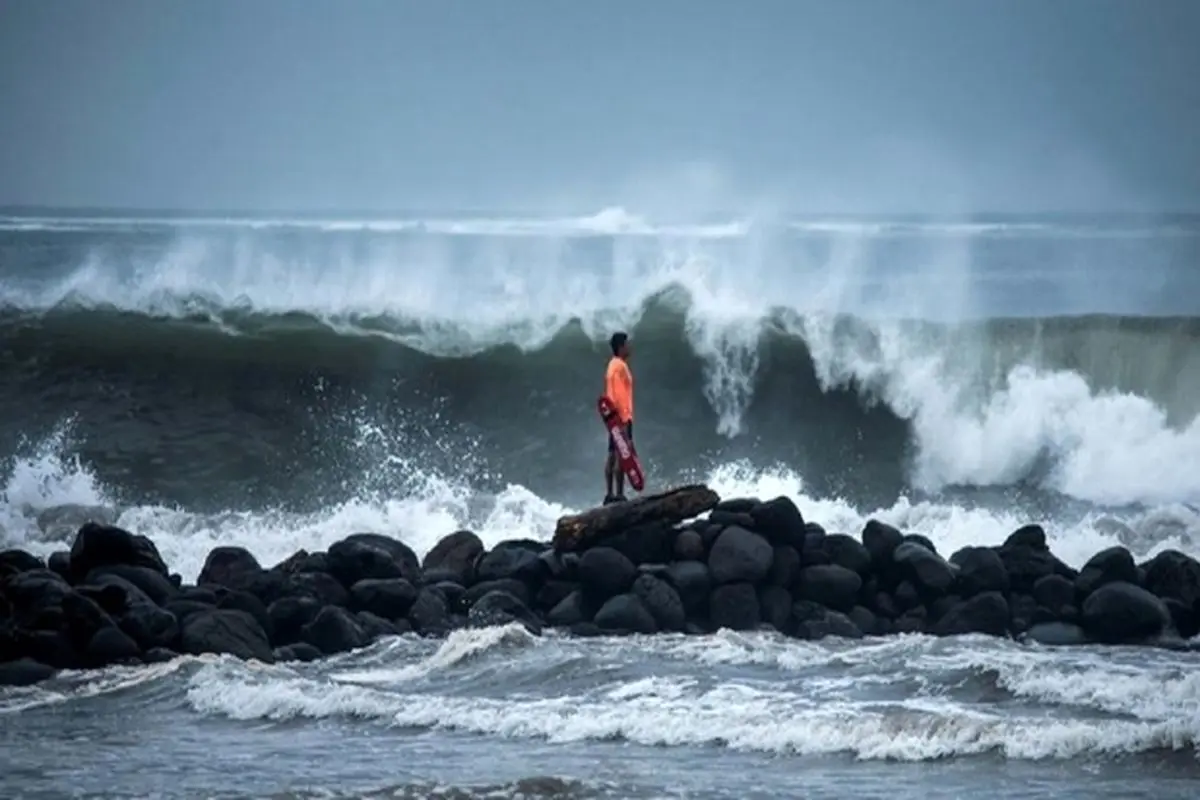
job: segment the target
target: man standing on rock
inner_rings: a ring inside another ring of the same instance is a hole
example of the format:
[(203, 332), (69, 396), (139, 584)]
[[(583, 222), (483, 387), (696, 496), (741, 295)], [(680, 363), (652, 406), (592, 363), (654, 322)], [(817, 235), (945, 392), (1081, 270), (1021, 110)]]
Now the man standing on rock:
[[(630, 351), (629, 336), (624, 332), (615, 332), (610, 339), (610, 347), (613, 355), (607, 366), (605, 381), (605, 393), (615, 407), (627, 439), (631, 446), (633, 442), (633, 378), (628, 362)], [(608, 452), (605, 467), (606, 491), (604, 504), (625, 501), (624, 490), (625, 476), (619, 465), (615, 442), (608, 436)]]

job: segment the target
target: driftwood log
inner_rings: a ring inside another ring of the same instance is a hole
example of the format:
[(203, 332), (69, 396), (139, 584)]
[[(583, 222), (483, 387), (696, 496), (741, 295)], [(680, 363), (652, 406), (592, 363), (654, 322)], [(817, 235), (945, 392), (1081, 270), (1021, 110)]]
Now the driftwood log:
[(705, 485), (687, 485), (656, 494), (598, 507), (573, 515), (562, 516), (557, 522), (553, 540), (553, 547), (560, 552), (578, 551), (596, 544), (605, 537), (647, 522), (678, 522), (695, 517), (715, 507), (719, 501), (718, 495)]

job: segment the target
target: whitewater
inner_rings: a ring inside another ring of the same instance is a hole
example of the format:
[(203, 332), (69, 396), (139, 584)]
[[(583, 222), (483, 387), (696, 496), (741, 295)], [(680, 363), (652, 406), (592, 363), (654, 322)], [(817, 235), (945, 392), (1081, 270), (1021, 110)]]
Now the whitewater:
[[(1200, 227), (1194, 218), (740, 219), (660, 222), (613, 208), (588, 217), (527, 218), (421, 214), (404, 220), (0, 214), (0, 476), (0, 543), (45, 555), (68, 545), (80, 518), (97, 515), (154, 538), (166, 562), (193, 581), (213, 546), (241, 544), (267, 565), (364, 530), (401, 537), (421, 556), (444, 534), (467, 526), (489, 545), (509, 538), (547, 538), (558, 516), (598, 502), (604, 437), (592, 411), (611, 330), (631, 331), (638, 390), (638, 440), (652, 487), (702, 479), (725, 497), (786, 495), (827, 530), (857, 533), (871, 517), (929, 537), (942, 552), (997, 543), (1028, 520), (1044, 524), (1051, 550), (1076, 568), (1100, 548), (1122, 543), (1140, 560), (1169, 548), (1200, 556)], [(1185, 796), (1197, 777), (1200, 691), (1191, 654), (1082, 648), (1069, 653), (995, 641), (908, 636), (866, 643), (793, 641), (762, 634), (579, 640), (508, 629), (457, 632), (442, 643), (403, 637), (315, 665), (254, 666), (223, 658), (188, 658), (160, 666), (61, 676), (48, 688), (0, 692), (4, 729), (0, 774), (22, 774), (24, 797), (72, 790), (102, 796), (317, 796), (763, 797), (806, 796), (961, 796), (986, 784), (993, 795)]]

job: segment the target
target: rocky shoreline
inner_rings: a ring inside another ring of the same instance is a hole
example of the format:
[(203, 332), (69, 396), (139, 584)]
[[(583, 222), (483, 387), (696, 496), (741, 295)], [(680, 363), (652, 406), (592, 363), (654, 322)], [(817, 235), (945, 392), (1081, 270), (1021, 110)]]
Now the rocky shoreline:
[(1170, 549), (1139, 565), (1124, 546), (1103, 550), (1076, 571), (1050, 553), (1042, 527), (1026, 524), (997, 547), (967, 547), (944, 559), (928, 539), (871, 519), (857, 537), (808, 523), (789, 498), (720, 500), (708, 487), (690, 486), (560, 519), (552, 541), (505, 541), (488, 550), (470, 530), (450, 533), (421, 560), (400, 540), (372, 533), (351, 535), (321, 552), (299, 552), (267, 569), (241, 547), (218, 547), (211, 552), (194, 585), (171, 573), (152, 540), (103, 523), (88, 522), (78, 530), (70, 551), (55, 552), (45, 561), (20, 549), (0, 552), (0, 685), (30, 685), (68, 669), (162, 662), (183, 654), (222, 653), (265, 662), (307, 661), (365, 646), (381, 637), (409, 633), (438, 637), (458, 628), (519, 622), (535, 633), (552, 626), (579, 635), (769, 629), (800, 639), (926, 633), (940, 636), (979, 633), (1047, 644), (1136, 644), (1187, 648), (1200, 630), (1200, 561)]

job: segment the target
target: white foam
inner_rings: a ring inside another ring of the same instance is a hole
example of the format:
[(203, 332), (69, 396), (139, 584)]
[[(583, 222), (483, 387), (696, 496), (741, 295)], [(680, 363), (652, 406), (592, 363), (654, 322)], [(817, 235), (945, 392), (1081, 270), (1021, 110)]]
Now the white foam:
[(410, 694), (274, 673), (247, 674), (228, 664), (204, 668), (192, 678), (187, 697), (196, 710), (243, 720), (348, 717), (375, 719), (395, 726), (453, 730), (522, 739), (542, 739), (555, 743), (620, 739), (648, 746), (717, 745), (737, 750), (805, 754), (850, 753), (861, 759), (919, 760), (992, 752), (1011, 758), (1040, 759), (1137, 752), (1150, 749), (1194, 747), (1198, 735), (1196, 718), (1178, 714), (1166, 719), (1067, 719), (1010, 708), (1001, 713), (958, 703), (946, 697), (923, 696), (893, 701), (844, 700), (809, 686), (800, 694), (783, 685), (734, 681), (703, 682), (689, 676), (649, 677), (604, 684), (588, 691), (551, 695), (514, 693), (502, 698), (446, 695), (432, 691)]

